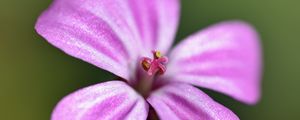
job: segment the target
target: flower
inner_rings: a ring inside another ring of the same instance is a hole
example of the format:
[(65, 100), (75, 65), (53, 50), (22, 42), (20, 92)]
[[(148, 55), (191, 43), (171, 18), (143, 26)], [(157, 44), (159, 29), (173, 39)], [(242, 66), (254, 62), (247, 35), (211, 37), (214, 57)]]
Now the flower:
[(158, 117), (163, 120), (192, 119), (239, 119), (233, 112), (215, 101), (195, 86), (209, 89), (223, 93), (247, 104), (253, 104), (257, 102), (260, 96), (260, 71), (261, 63), (260, 48), (257, 34), (251, 26), (241, 21), (227, 21), (209, 27), (188, 37), (169, 51), (174, 38), (179, 18), (179, 0), (173, 0), (60, 0), (55, 0), (52, 4), (38, 19), (35, 27), (36, 31), (53, 45), (59, 48), (68, 54), (106, 70), (120, 77), (119, 80), (101, 83), (84, 88), (69, 95), (62, 99), (55, 108), (51, 116), (51, 120), (66, 120), (113, 119), (143, 120), (147, 118), (148, 112), (154, 109)]

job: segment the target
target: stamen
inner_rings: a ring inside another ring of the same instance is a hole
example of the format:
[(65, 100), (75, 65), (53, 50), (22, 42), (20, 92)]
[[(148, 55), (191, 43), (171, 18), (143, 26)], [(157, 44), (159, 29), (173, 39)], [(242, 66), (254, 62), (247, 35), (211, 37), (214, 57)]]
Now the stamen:
[(147, 71), (148, 75), (150, 75), (151, 76), (156, 74), (157, 72), (160, 76), (161, 75), (166, 71), (166, 68), (164, 64), (167, 63), (168, 59), (167, 57), (160, 55), (162, 54), (158, 51), (152, 51), (153, 55), (153, 59), (147, 58), (149, 57), (144, 57), (141, 62), (141, 64), (144, 70)]
[(144, 58), (142, 61), (142, 66), (144, 69), (145, 70), (149, 70), (151, 63), (151, 59), (147, 58)]
[(152, 51), (153, 53), (154, 58), (157, 59), (161, 57), (161, 55), (160, 51)]

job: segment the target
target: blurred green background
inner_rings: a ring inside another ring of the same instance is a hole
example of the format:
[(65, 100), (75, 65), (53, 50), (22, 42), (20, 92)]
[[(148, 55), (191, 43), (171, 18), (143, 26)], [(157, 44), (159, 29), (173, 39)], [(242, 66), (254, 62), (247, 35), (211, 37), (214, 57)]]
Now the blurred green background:
[[(66, 55), (62, 52), (49, 44), (35, 32), (33, 28), (37, 17), (51, 2), (51, 0), (0, 0), (0, 7), (0, 94), (0, 120), (45, 120), (49, 118), (53, 108), (58, 101), (64, 96), (80, 88), (106, 80), (114, 78), (110, 73), (101, 70), (89, 64)], [(224, 95), (221, 95), (211, 91), (206, 90), (213, 98), (231, 109), (243, 120), (250, 120), (257, 119), (261, 120), (270, 119), (300, 119), (300, 98), (299, 94), (300, 76), (300, 24), (300, 2), (296, 0), (253, 0), (249, 1), (233, 0), (220, 1), (214, 0), (200, 1), (182, 0), (182, 9), (181, 20), (177, 37), (177, 41), (194, 32), (207, 26), (224, 20), (239, 19), (247, 21), (256, 27), (261, 36), (264, 55), (264, 70), (262, 86), (262, 99), (256, 106), (249, 106), (236, 101)]]

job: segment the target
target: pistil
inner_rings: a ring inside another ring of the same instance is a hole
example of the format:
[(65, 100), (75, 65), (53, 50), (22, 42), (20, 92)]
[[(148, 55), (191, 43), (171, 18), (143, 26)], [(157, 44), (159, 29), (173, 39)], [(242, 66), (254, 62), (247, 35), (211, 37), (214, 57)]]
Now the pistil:
[(144, 57), (142, 60), (141, 64), (144, 70), (147, 71), (148, 75), (155, 75), (157, 72), (160, 76), (161, 75), (166, 71), (166, 68), (164, 64), (167, 63), (168, 59), (167, 57), (160, 55), (162, 54), (158, 51), (152, 51), (153, 55), (153, 59), (147, 58), (149, 57)]

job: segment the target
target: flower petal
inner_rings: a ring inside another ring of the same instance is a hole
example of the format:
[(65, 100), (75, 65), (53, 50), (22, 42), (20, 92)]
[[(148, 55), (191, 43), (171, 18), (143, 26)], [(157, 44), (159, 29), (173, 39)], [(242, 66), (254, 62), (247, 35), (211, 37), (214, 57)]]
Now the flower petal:
[(259, 39), (254, 29), (246, 23), (237, 21), (233, 21), (229, 22), (225, 22), (212, 26), (189, 37), (175, 47), (175, 49), (171, 52), (169, 62), (168, 69), (165, 75), (170, 80), (179, 81), (218, 91), (224, 93), (249, 104), (253, 104), (258, 101), (260, 94), (260, 83), (261, 61)]
[(150, 95), (147, 100), (150, 104), (155, 110), (159, 117), (163, 120), (235, 120), (239, 119), (234, 113), (222, 105), (217, 103), (204, 93), (198, 89), (192, 86), (187, 84), (177, 83), (173, 83), (159, 89)]
[(120, 81), (113, 81), (109, 82), (102, 83), (85, 88), (75, 92), (67, 96), (60, 101), (56, 107), (52, 114), (52, 120), (88, 120), (109, 119), (119, 119), (138, 120), (142, 120), (147, 118), (148, 110), (148, 105), (144, 99), (138, 94), (129, 86), (125, 83)]
[(178, 7), (178, 0), (167, 0), (162, 2), (158, 0), (153, 1), (129, 0), (90, 0), (86, 1), (82, 0), (55, 0), (52, 4), (38, 19), (35, 28), (37, 32), (45, 38), (52, 44), (70, 55), (83, 60), (115, 74), (127, 80), (131, 77), (130, 71), (134, 71), (135, 67), (138, 62), (138, 56), (144, 51), (150, 54), (151, 49), (156, 48), (166, 50), (170, 45), (173, 39), (177, 25), (179, 8)]
[(143, 49), (146, 49), (145, 53), (142, 54), (151, 54), (150, 50), (151, 51), (154, 50), (158, 50), (162, 52), (163, 53), (167, 53), (168, 50), (172, 43), (174, 39), (178, 23), (179, 17), (179, 10), (180, 12), (179, 5), (179, 1), (177, 0), (129, 0), (129, 4), (132, 9), (133, 13), (137, 26), (137, 28), (140, 33), (143, 46)]

